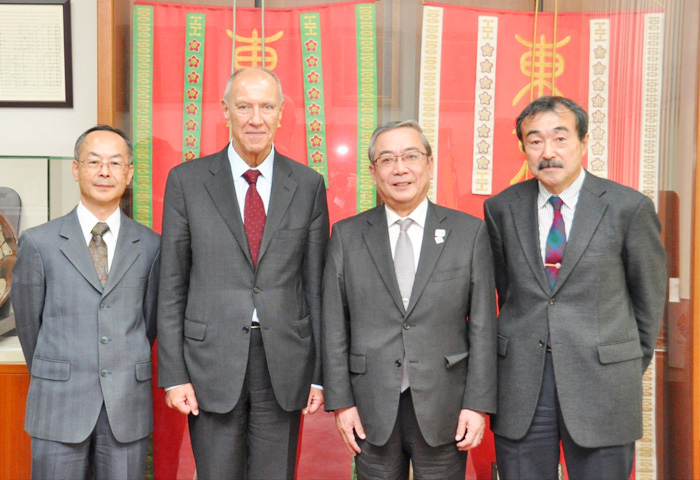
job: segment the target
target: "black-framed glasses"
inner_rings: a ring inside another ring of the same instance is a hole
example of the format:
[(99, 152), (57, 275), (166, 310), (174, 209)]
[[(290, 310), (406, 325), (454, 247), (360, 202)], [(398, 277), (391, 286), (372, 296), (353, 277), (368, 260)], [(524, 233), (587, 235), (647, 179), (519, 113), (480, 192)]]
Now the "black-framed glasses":
[(428, 153), (417, 151), (409, 151), (398, 155), (384, 154), (375, 159), (373, 162), (377, 167), (387, 167), (395, 165), (400, 158), (404, 164), (411, 165), (415, 165), (425, 157)]

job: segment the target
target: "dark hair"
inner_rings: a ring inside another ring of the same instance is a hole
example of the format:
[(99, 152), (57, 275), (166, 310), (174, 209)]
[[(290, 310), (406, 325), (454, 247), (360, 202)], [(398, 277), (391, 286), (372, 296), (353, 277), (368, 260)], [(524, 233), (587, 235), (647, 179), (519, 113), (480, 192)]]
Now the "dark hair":
[(405, 120), (403, 121), (396, 121), (390, 122), (375, 129), (370, 140), (368, 151), (369, 160), (373, 163), (374, 150), (376, 141), (379, 135), (388, 131), (400, 128), (411, 128), (415, 130), (419, 133), (422, 143), (426, 151), (427, 157), (432, 156), (432, 149), (419, 124), (414, 120)]
[(584, 109), (576, 103), (568, 98), (557, 96), (543, 96), (530, 103), (519, 115), (516, 122), (516, 133), (518, 138), (522, 143), (523, 139), (521, 127), (524, 120), (540, 113), (545, 112), (556, 112), (562, 108), (567, 109), (574, 114), (576, 121), (577, 137), (583, 142), (588, 131), (588, 116)]
[(128, 151), (128, 163), (131, 164), (133, 156), (133, 146), (131, 141), (127, 135), (122, 130), (103, 124), (99, 124), (87, 130), (79, 136), (75, 144), (74, 151), (74, 159), (79, 160), (80, 152), (85, 139), (90, 133), (97, 131), (108, 131), (119, 135), (126, 143)]

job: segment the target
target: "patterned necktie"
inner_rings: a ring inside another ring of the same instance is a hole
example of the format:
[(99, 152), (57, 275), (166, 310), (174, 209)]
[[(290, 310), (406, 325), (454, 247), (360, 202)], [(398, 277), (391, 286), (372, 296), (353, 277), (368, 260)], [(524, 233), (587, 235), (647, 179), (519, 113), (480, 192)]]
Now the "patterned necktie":
[(257, 266), (259, 252), (266, 219), (266, 215), (263, 202), (257, 190), (256, 185), (257, 180), (261, 173), (259, 171), (250, 169), (243, 174), (244, 179), (248, 182), (249, 187), (246, 193), (244, 211), (244, 223), (254, 268)]
[(108, 253), (107, 246), (103, 239), (103, 234), (109, 230), (108, 224), (104, 222), (98, 222), (91, 231), (92, 238), (89, 244), (89, 250), (102, 286), (104, 287), (106, 284), (108, 273)]
[(564, 220), (561, 213), (561, 209), (563, 202), (560, 197), (551, 196), (548, 200), (552, 206), (554, 210), (553, 222), (548, 234), (545, 251), (545, 267), (551, 289), (553, 289), (560, 269), (566, 244), (566, 233)]
[[(406, 310), (408, 306), (415, 278), (415, 264), (413, 246), (407, 230), (413, 222), (411, 218), (406, 218), (397, 222), (401, 229), (396, 245), (394, 255), (394, 260), (395, 272), (403, 302), (404, 309)], [(409, 381), (406, 357), (404, 351), (404, 356), (402, 360), (402, 369), (401, 392), (404, 392), (409, 386)]]

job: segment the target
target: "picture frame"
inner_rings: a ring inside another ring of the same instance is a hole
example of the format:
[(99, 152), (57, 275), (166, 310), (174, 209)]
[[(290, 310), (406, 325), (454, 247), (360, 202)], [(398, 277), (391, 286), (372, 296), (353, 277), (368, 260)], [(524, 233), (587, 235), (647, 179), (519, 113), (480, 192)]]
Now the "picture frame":
[(0, 108), (48, 108), (73, 108), (73, 93), (70, 0), (0, 0)]

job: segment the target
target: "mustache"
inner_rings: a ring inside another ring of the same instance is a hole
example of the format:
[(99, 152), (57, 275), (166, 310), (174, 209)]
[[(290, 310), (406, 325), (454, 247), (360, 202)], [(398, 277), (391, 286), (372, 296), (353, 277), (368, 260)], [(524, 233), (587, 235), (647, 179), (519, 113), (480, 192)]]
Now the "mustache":
[(554, 167), (563, 168), (564, 166), (562, 162), (554, 160), (550, 160), (552, 161), (543, 161), (538, 164), (538, 170), (541, 170), (547, 168), (552, 168)]

